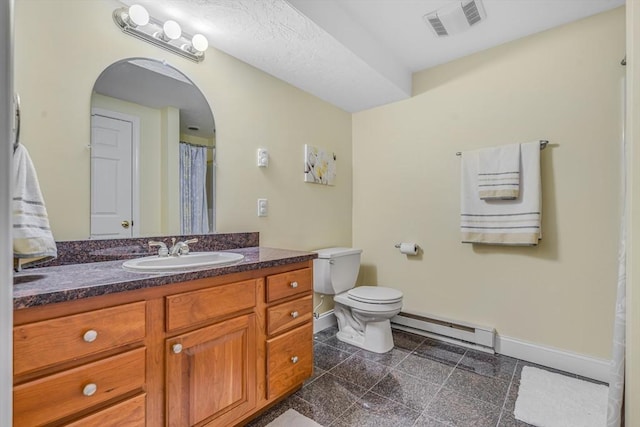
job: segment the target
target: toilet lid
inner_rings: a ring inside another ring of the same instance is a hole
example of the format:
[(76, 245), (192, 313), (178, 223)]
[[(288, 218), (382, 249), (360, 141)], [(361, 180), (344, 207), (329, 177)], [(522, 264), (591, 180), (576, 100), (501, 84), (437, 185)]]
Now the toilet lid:
[(350, 299), (357, 301), (366, 303), (383, 304), (393, 303), (401, 301), (403, 296), (402, 292), (396, 289), (376, 286), (360, 286), (349, 290), (347, 294)]

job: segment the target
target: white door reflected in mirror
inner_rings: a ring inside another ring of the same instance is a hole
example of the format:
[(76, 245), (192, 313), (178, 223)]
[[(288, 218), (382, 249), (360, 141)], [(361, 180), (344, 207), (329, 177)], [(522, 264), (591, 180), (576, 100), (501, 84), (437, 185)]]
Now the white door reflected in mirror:
[(93, 114), (91, 120), (91, 239), (111, 239), (133, 237), (133, 227), (128, 226), (133, 222), (132, 201), (132, 160), (133, 126), (132, 122), (102, 115)]

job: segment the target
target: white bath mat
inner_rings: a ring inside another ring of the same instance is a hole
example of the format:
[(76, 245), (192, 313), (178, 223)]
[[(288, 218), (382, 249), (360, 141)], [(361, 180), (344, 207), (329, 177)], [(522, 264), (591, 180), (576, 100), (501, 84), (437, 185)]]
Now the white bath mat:
[(287, 411), (282, 414), (277, 418), (267, 425), (267, 427), (322, 427), (321, 425), (292, 409), (288, 409)]
[(514, 412), (515, 418), (535, 426), (544, 427), (605, 427), (606, 421), (608, 386), (600, 385), (531, 367), (524, 367), (522, 372), (519, 390)]

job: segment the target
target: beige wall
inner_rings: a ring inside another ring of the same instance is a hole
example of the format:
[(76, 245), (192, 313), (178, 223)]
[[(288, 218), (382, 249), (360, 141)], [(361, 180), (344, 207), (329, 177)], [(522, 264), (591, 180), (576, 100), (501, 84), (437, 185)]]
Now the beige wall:
[[(81, 1), (67, 0), (16, 0), (15, 71), (16, 88), (22, 97), (23, 111), (22, 140), (28, 148), (36, 166), (56, 240), (85, 239), (89, 233), (89, 118), (91, 92), (96, 78), (111, 63), (130, 57), (146, 57), (163, 60), (183, 71), (202, 91), (213, 109), (217, 130), (217, 228), (218, 232), (259, 231), (262, 245), (306, 250), (331, 245), (351, 245), (351, 115), (227, 55), (209, 48), (205, 62), (197, 64), (122, 33), (112, 20), (111, 13), (120, 3), (108, 0)], [(338, 153), (338, 174), (336, 186), (330, 187), (303, 183), (303, 147), (307, 142)], [(266, 169), (256, 167), (256, 149), (266, 147), (270, 153), (270, 166)], [(257, 218), (256, 198), (268, 198), (270, 212), (268, 217)], [(73, 25), (60, 25), (72, 19)]]
[[(360, 282), (397, 287), (404, 292), (404, 309), (495, 327), (500, 335), (604, 359), (610, 358), (615, 290), (619, 215), (621, 115), (621, 80), (625, 70), (619, 63), (624, 54), (624, 8), (619, 9), (517, 41), (414, 75), (414, 98), (353, 115), (354, 178), (353, 245), (364, 250)], [(459, 212), (460, 159), (455, 152), (536, 139), (550, 139), (550, 146), (542, 152), (543, 196), (543, 241), (535, 248), (476, 246), (459, 243)], [(400, 241), (416, 241), (424, 250), (421, 256), (408, 258), (393, 247)]]
[(625, 420), (627, 426), (633, 426), (640, 425), (640, 333), (640, 265), (640, 107), (640, 3), (631, 0), (626, 6), (627, 50), (627, 107), (626, 138), (628, 150), (627, 165), (628, 190), (630, 197), (629, 215), (627, 219), (627, 297), (626, 301), (627, 319), (626, 324), (627, 328), (626, 341)]

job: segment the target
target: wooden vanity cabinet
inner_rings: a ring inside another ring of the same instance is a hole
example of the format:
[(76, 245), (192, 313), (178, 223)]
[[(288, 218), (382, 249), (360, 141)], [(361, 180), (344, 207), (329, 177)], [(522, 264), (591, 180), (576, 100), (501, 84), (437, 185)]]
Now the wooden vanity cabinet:
[[(256, 408), (256, 369), (257, 365), (256, 338), (256, 279), (207, 289), (167, 296), (167, 326), (169, 330), (179, 327), (197, 328), (189, 332), (167, 338), (165, 347), (166, 359), (167, 419), (170, 426), (230, 426), (236, 420)], [(201, 327), (197, 326), (205, 321), (215, 321), (212, 325)]]
[(298, 263), (108, 295), (14, 311), (14, 426), (57, 425), (84, 426), (226, 426), (243, 425), (259, 412), (297, 389), (312, 373), (313, 364), (312, 309), (312, 260)]
[(267, 400), (275, 399), (301, 384), (306, 379), (312, 375), (313, 368), (312, 277), (312, 268), (306, 268), (276, 275), (268, 276), (266, 280), (266, 298), (269, 305), (267, 309), (267, 329), (266, 352)]

